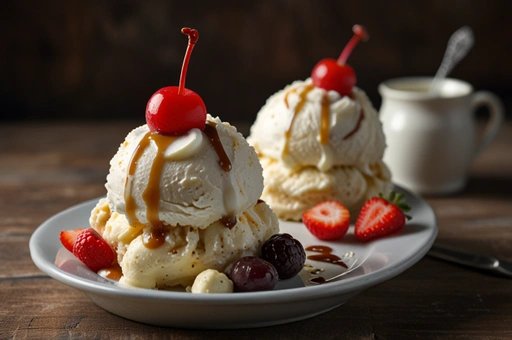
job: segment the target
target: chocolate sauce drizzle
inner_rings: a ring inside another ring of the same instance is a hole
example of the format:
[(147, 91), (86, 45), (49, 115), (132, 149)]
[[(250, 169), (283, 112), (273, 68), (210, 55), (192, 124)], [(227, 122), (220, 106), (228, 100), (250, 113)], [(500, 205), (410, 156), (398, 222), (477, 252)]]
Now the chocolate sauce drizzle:
[(236, 216), (226, 215), (227, 216), (223, 216), (220, 220), (221, 223), (228, 228), (231, 229), (237, 224), (237, 218)]
[(332, 253), (333, 249), (327, 246), (318, 245), (314, 245), (307, 248), (304, 250), (318, 253), (320, 254), (311, 255), (307, 256), (307, 259), (320, 262), (329, 263), (341, 266), (345, 268), (349, 267), (342, 261), (340, 257)]
[(215, 122), (208, 122), (205, 126), (204, 131), (216, 153), (217, 153), (219, 159), (218, 161), (221, 168), (226, 172), (230, 172), (232, 166), (230, 161), (225, 151), (221, 142), (217, 131)]
[(343, 140), (345, 140), (349, 138), (356, 133), (359, 129), (362, 121), (365, 117), (364, 109), (361, 106), (360, 115), (358, 121), (356, 125), (352, 131), (343, 138)]
[[(216, 128), (217, 124), (210, 121), (205, 125), (204, 132), (218, 156), (219, 160), (218, 161), (220, 167), (227, 173), (231, 171), (232, 165), (230, 160), (226, 153), (219, 136)], [(220, 221), (223, 224), (228, 228), (231, 229), (237, 224), (237, 216), (227, 215), (221, 218)]]
[[(333, 249), (327, 246), (319, 245), (313, 245), (304, 249), (307, 251), (319, 253), (320, 254), (316, 254), (307, 256), (307, 259), (320, 262), (328, 263), (340, 266), (348, 269), (348, 266), (342, 261), (340, 257), (332, 253)], [(323, 284), (327, 282), (324, 277), (319, 276), (310, 279), (311, 282), (318, 284)]]

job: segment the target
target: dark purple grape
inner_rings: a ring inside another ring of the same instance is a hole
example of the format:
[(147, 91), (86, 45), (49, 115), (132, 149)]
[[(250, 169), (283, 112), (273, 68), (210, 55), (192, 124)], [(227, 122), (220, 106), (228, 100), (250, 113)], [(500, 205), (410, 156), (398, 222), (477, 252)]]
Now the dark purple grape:
[(276, 269), (279, 275), (279, 279), (287, 279), (293, 277), (301, 271), (304, 265), (306, 258), (306, 253), (301, 243), (290, 235), (288, 234), (276, 234), (271, 237), (263, 244), (261, 257), (272, 264)]
[(240, 259), (232, 265), (230, 276), (234, 286), (234, 290), (237, 292), (247, 292), (271, 290), (274, 288), (278, 281), (278, 273), (272, 264), (260, 258), (252, 256), (248, 256)]

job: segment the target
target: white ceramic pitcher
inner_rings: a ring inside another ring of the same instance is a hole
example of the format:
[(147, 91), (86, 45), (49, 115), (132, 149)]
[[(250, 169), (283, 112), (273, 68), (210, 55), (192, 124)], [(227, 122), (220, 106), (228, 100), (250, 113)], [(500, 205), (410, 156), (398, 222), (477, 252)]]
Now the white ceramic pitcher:
[[(489, 92), (483, 91), (474, 92), (470, 84), (460, 80), (448, 78), (443, 80), (435, 97), (428, 92), (432, 79), (427, 77), (394, 78), (379, 85), (379, 92), (383, 98), (380, 113), (387, 144), (384, 160), (391, 170), (393, 182), (421, 194), (446, 194), (460, 191), (466, 185), (468, 168), (477, 154), (484, 150), (496, 135), (503, 120), (503, 105), (497, 96)], [(487, 106), (490, 114), (487, 124), (481, 133), (477, 133), (475, 111), (480, 106)]]

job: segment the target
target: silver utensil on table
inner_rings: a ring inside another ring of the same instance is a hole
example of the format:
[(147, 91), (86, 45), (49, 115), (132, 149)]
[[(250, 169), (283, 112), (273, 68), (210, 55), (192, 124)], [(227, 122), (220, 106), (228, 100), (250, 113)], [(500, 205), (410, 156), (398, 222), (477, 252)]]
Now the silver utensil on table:
[(512, 278), (512, 262), (499, 259), (495, 257), (473, 253), (444, 245), (434, 244), (428, 253), (429, 256), (463, 265), (478, 269), (485, 270), (500, 274)]

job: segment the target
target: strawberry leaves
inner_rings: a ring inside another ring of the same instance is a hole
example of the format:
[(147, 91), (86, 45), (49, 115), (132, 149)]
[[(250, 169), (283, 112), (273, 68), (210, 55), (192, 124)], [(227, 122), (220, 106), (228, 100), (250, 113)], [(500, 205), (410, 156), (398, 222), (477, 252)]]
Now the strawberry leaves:
[[(402, 193), (396, 193), (395, 191), (391, 191), (386, 200), (395, 205), (399, 208), (405, 213), (409, 212), (412, 208), (406, 203), (403, 201), (406, 199), (406, 195)], [(409, 215), (405, 214), (406, 219), (409, 220), (413, 218)], [(385, 199), (382, 193), (379, 193), (379, 197)]]

